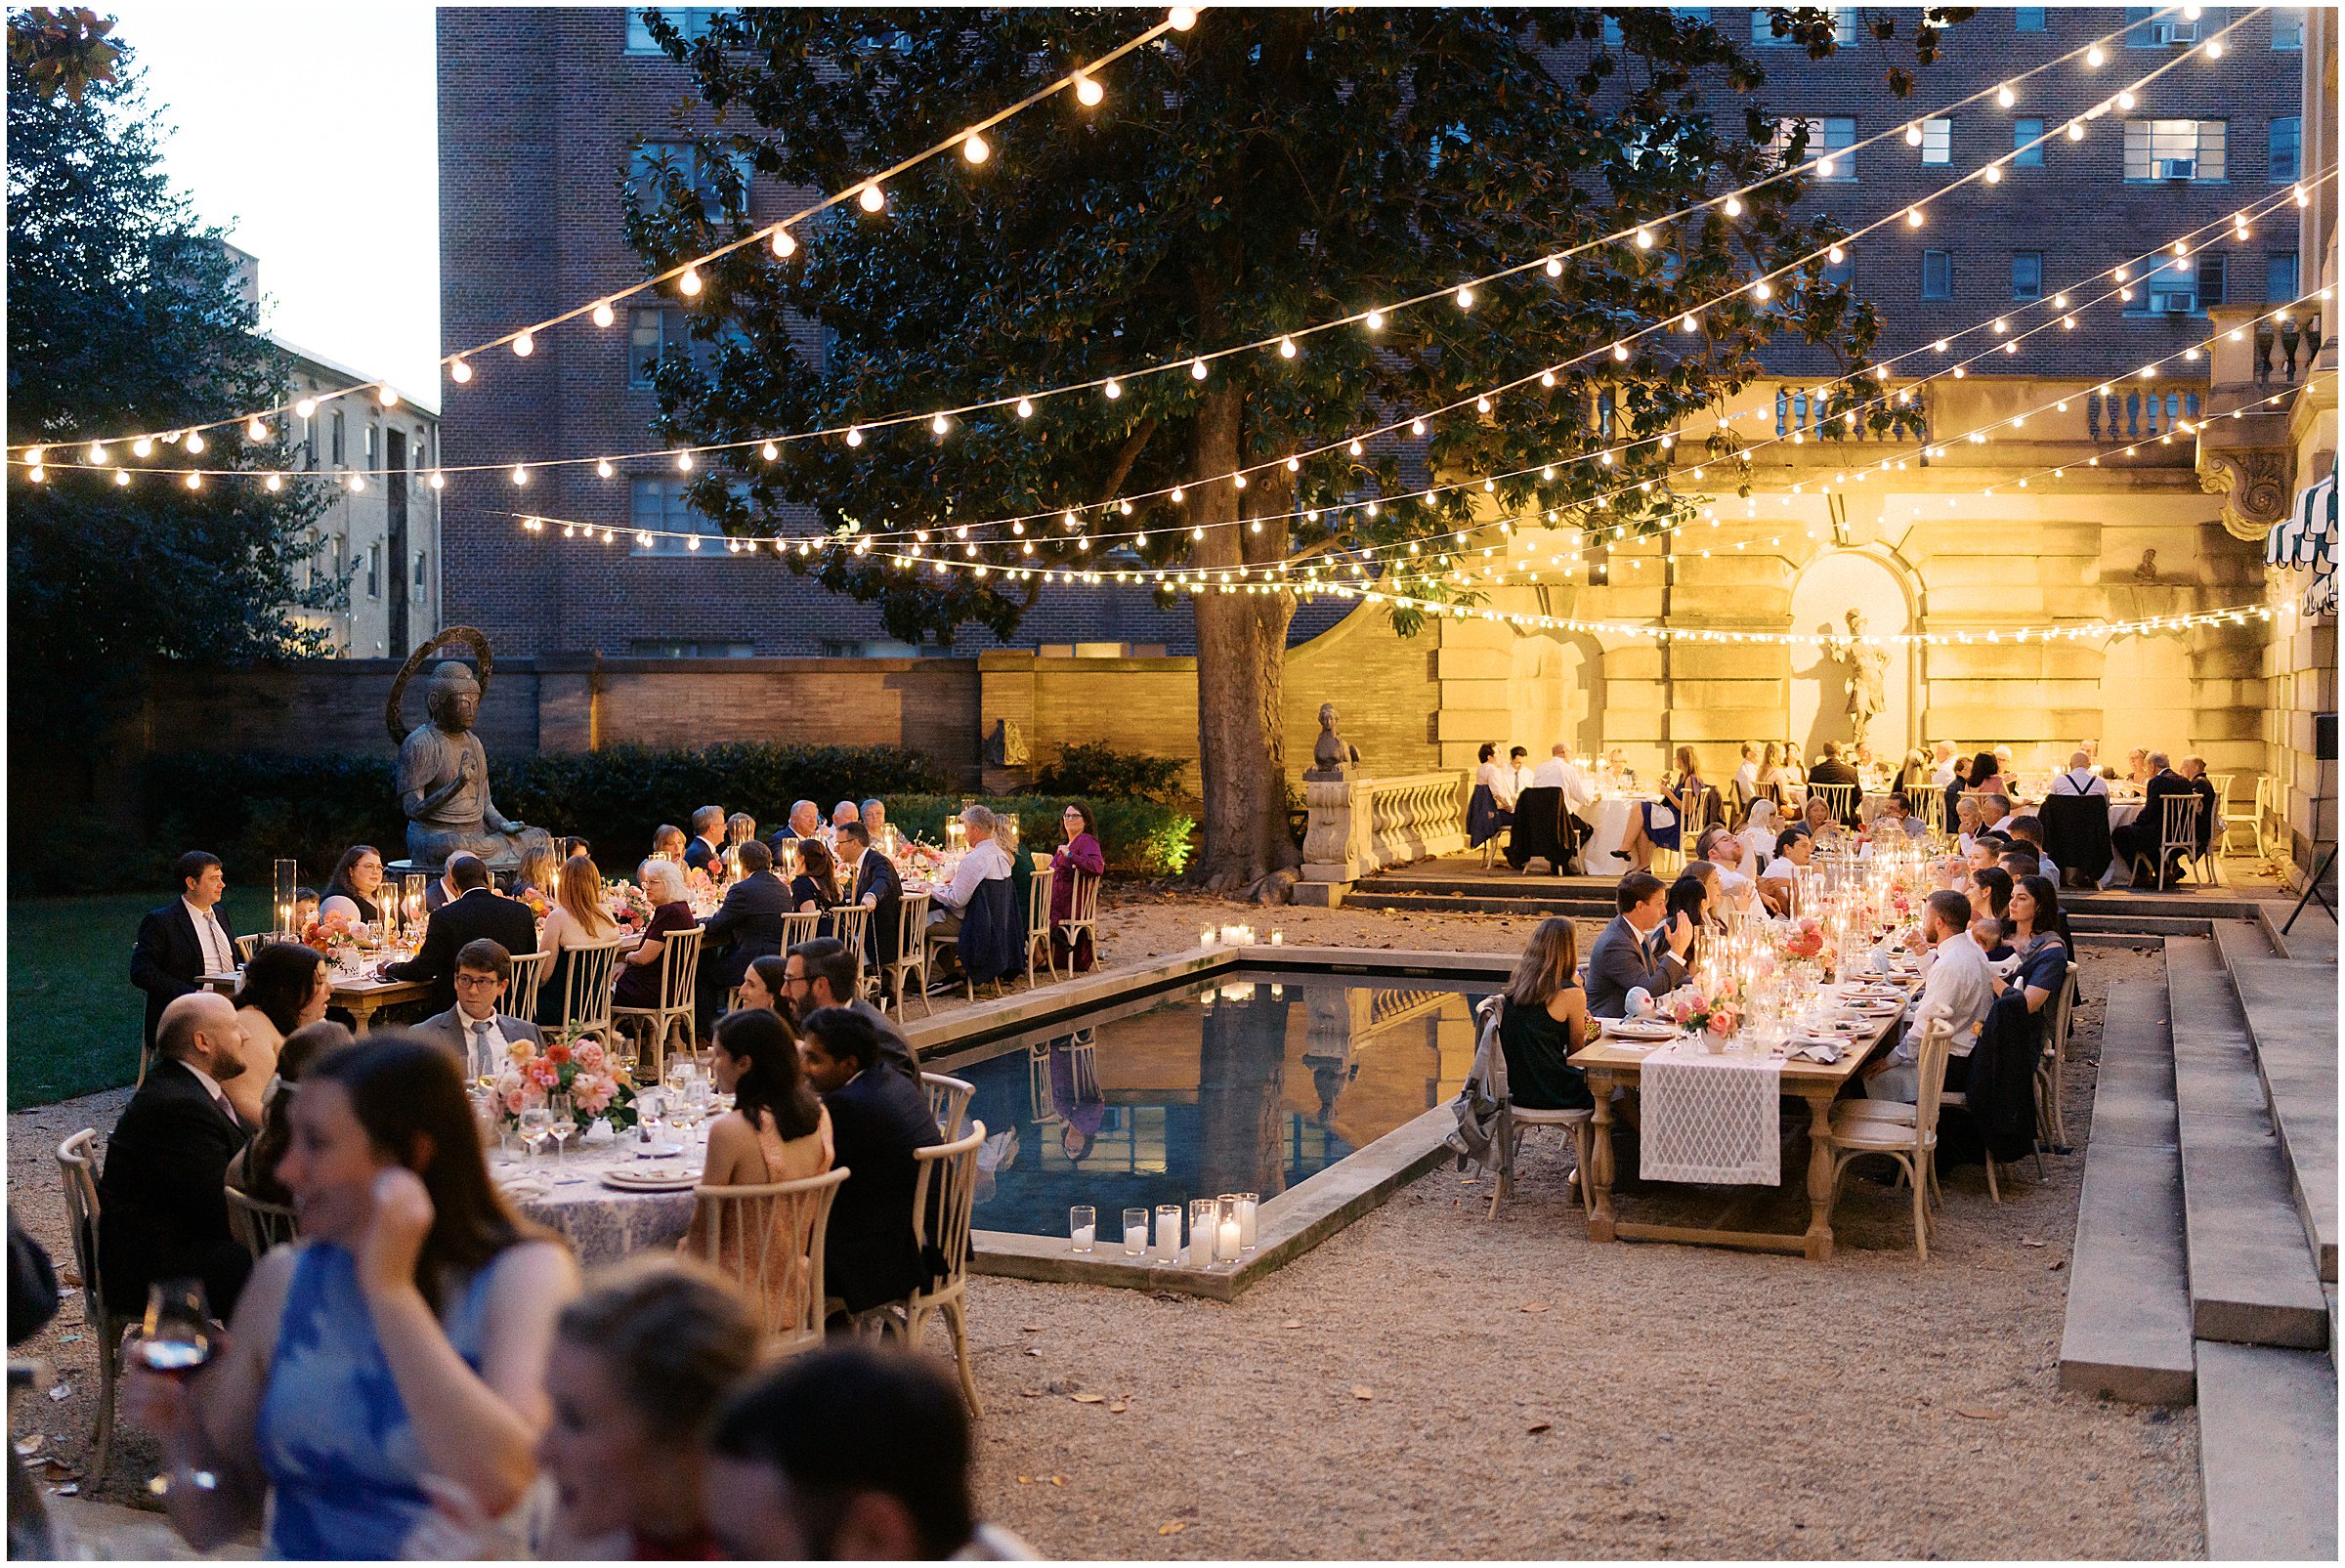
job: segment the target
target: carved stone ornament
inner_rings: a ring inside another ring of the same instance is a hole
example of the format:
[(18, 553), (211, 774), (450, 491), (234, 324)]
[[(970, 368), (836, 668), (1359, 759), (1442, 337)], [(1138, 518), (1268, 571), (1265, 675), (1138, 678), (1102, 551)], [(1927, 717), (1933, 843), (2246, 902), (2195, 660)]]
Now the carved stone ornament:
[(2292, 452), (2285, 449), (2250, 449), (2232, 451), (2200, 451), (2198, 473), (2203, 492), (2227, 496), (2221, 516), (2225, 529), (2234, 537), (2248, 541), (2262, 541), (2269, 530), (2286, 518), (2291, 498)]
[(986, 742), (986, 762), (988, 766), (1002, 769), (1024, 768), (1030, 760), (1029, 749), (1021, 729), (1007, 718), (1000, 718)]

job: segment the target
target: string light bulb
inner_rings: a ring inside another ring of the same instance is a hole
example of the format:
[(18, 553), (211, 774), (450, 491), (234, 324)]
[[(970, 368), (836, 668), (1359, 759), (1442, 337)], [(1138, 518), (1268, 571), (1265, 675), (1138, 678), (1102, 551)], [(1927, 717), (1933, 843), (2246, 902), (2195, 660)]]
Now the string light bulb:
[(983, 136), (973, 131), (962, 141), (961, 149), (965, 161), (972, 165), (983, 165), (991, 156), (991, 148)]
[(607, 458), (597, 460), (595, 471), (598, 477), (607, 480), (613, 478), (616, 472), (613, 464)]
[(1642, 250), (1648, 250), (1652, 248), (1654, 242), (1652, 234), (1649, 230), (1642, 227), (1636, 231), (1635, 241), (1638, 248)]
[(207, 445), (200, 433), (191, 431), (187, 437), (185, 445), (187, 451), (191, 454), (198, 454), (206, 449)]
[(850, 427), (844, 438), (847, 445), (851, 447), (860, 447), (864, 443), (864, 437), (859, 427)]
[(2136, 105), (2135, 95), (2129, 90), (2120, 90), (2115, 97), (2116, 107), (2121, 110), (2131, 110)]
[(1996, 98), (1999, 106), (2007, 108), (2013, 106), (2016, 102), (2016, 93), (2010, 85), (2006, 84), (1999, 87)]
[(696, 266), (688, 265), (678, 280), (679, 291), (688, 297), (697, 296), (703, 291), (703, 281)]
[(779, 458), (780, 448), (776, 443), (769, 440), (762, 445), (761, 455), (768, 463)]
[(2066, 127), (2066, 133), (2068, 140), (2072, 142), (2080, 142), (2084, 137), (2085, 133), (2083, 124), (2081, 120), (2071, 119)]
[(1743, 204), (1737, 195), (1729, 194), (1724, 203), (1722, 209), (1727, 217), (1731, 218), (1740, 216), (1743, 210)]
[(596, 303), (591, 314), (591, 318), (597, 327), (609, 327), (615, 322), (615, 313), (609, 301), (601, 301)]
[(152, 450), (152, 441), (144, 435), (134, 441), (132, 447), (134, 455), (142, 459), (150, 455)]
[[(468, 383), (472, 378), (472, 369), (467, 361), (460, 358), (451, 361), (449, 368), (450, 379), (459, 384)], [(309, 416), (305, 411), (303, 417)]]
[[(248, 440), (255, 442), (267, 441), (269, 433), (267, 426), (257, 415), (247, 420), (245, 434)], [(148, 454), (144, 451), (139, 450), (139, 446), (146, 445), (143, 441), (134, 445), (134, 452), (142, 457)]]
[(101, 466), (108, 462), (109, 454), (107, 449), (101, 442), (93, 441), (87, 450), (87, 459), (92, 466)]
[(1911, 228), (1918, 228), (1922, 226), (1925, 220), (1924, 210), (1918, 205), (1907, 209), (1906, 216), (1907, 225)]
[(1188, 31), (1195, 25), (1197, 14), (1194, 8), (1182, 6), (1171, 8), (1168, 19), (1171, 28), (1176, 31)]
[(1545, 263), (1545, 274), (1552, 278), (1560, 276), (1563, 270), (1563, 264), (1559, 257), (1550, 256)]
[(2095, 44), (2087, 50), (2085, 62), (2088, 68), (2097, 68), (2106, 63), (2107, 54), (2099, 44)]
[(198, 471), (190, 471), (185, 477), (185, 487), (192, 491), (201, 489), (202, 474)]
[(2001, 183), (2003, 176), (1999, 164), (1991, 163), (1984, 168), (1983, 176), (1983, 182), (1990, 185)]
[(2222, 58), (2225, 52), (2225, 47), (2222, 39), (2218, 37), (2207, 41), (2204, 52), (2209, 60), (2218, 60)]
[(1917, 122), (1912, 122), (1907, 125), (1903, 133), (1906, 144), (1911, 147), (1920, 147), (1924, 139), (1922, 126)]
[(876, 214), (883, 210), (885, 203), (885, 197), (879, 187), (874, 183), (867, 183), (861, 189), (858, 194), (858, 203), (866, 214)]
[(1364, 323), (1369, 331), (1380, 331), (1385, 326), (1385, 317), (1381, 311), (1370, 310), (1364, 318)]
[(1112, 401), (1120, 399), (1123, 393), (1123, 389), (1119, 380), (1111, 377), (1104, 385), (1103, 390), (1105, 397)]
[(388, 409), (397, 407), (401, 400), (397, 391), (387, 385), (380, 388), (378, 392), (378, 402), (381, 407)]
[(1202, 381), (1208, 379), (1209, 369), (1203, 358), (1193, 358), (1190, 366), (1190, 373), (1193, 380)]
[(113, 482), (118, 487), (128, 487), (131, 483), (131, 477), (127, 469), (118, 469), (114, 471)]
[(1015, 406), (1015, 414), (1022, 420), (1031, 418), (1034, 412), (1034, 405), (1029, 399), (1021, 397)]
[(1463, 311), (1471, 311), (1475, 301), (1474, 291), (1469, 286), (1462, 286), (1457, 289), (1454, 297), (1457, 308)]
[(1084, 106), (1096, 106), (1104, 98), (1104, 89), (1098, 82), (1087, 75), (1079, 73), (1074, 79), (1074, 86), (1077, 99)]
[(771, 247), (776, 258), (787, 259), (795, 254), (799, 247), (796, 240), (786, 229), (778, 227), (773, 233)]
[(534, 343), (533, 334), (525, 330), (514, 338), (511, 345), (512, 351), (517, 357), (527, 358), (533, 354)]

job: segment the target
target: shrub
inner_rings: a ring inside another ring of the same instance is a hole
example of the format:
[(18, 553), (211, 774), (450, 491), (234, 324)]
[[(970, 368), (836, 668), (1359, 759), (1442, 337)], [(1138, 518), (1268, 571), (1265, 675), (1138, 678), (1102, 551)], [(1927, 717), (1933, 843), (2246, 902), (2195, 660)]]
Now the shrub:
[[(1109, 870), (1151, 877), (1180, 872), (1192, 853), (1191, 838), (1197, 824), (1192, 816), (1157, 802), (1125, 799), (1095, 800), (1084, 797), (1092, 810)], [(1059, 818), (1070, 798), (1021, 794), (978, 800), (998, 813), (1008, 812), (1018, 815), (1022, 846), (1046, 856), (1060, 842)], [(960, 811), (963, 797), (932, 795), (887, 796), (888, 820), (904, 834), (942, 844), (946, 820)]]
[(1103, 744), (1064, 744), (1056, 762), (1039, 773), (1031, 787), (1034, 793), (1057, 796), (1076, 796), (1090, 799), (1131, 799), (1172, 805), (1181, 792), (1184, 764), (1178, 759), (1119, 752)]

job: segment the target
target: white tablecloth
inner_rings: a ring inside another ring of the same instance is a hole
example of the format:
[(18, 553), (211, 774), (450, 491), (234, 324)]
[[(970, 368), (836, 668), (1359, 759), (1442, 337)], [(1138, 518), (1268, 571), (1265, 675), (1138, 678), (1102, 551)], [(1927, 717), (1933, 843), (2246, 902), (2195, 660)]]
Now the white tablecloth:
[(1699, 1038), (1657, 1047), (1645, 1060), (1641, 1077), (1640, 1173), (1644, 1180), (1778, 1185), (1780, 1178), (1780, 1058), (1771, 1053), (1710, 1053)]
[(607, 1187), (600, 1179), (602, 1172), (620, 1166), (641, 1170), (700, 1170), (705, 1151), (696, 1145), (683, 1155), (661, 1161), (638, 1160), (631, 1133), (610, 1145), (588, 1148), (572, 1141), (564, 1158), (557, 1164), (550, 1139), (538, 1160), (490, 1153), (490, 1174), (501, 1183), (542, 1177), (549, 1184), (543, 1197), (533, 1196), (533, 1183), (511, 1195), (524, 1217), (564, 1235), (581, 1267), (611, 1261), (641, 1251), (672, 1250), (689, 1228), (695, 1198), (690, 1188), (672, 1192), (630, 1192)]
[(1621, 850), (1632, 814), (1640, 810), (1642, 802), (1641, 798), (1622, 795), (1608, 795), (1599, 799), (1581, 818), (1591, 828), (1591, 835), (1583, 847), (1583, 861), (1587, 873), (1593, 875), (1617, 875), (1629, 870), (1630, 862)]

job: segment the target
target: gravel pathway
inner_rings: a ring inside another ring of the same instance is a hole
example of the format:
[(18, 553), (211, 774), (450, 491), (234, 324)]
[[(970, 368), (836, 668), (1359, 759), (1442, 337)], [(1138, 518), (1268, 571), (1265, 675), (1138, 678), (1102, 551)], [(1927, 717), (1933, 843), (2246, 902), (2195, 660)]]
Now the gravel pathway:
[[(2059, 1390), (2056, 1362), (2082, 1152), (2012, 1179), (1996, 1208), (1976, 1166), (1948, 1174), (1945, 1221), (1927, 1266), (1914, 1260), (1903, 1195), (1853, 1180), (1835, 1219), (1842, 1250), (1830, 1264), (1707, 1249), (1590, 1244), (1550, 1144), (1532, 1144), (1519, 1195), (1486, 1222), (1487, 1190), (1442, 1168), (1233, 1303), (980, 1277), (971, 1284), (983, 1510), (1056, 1557), (2189, 1557), (2202, 1555), (2194, 1415), (2100, 1402)], [(1517, 952), (1533, 921), (1513, 917), (1248, 908), (1141, 892), (1107, 910), (1103, 948), (1115, 963), (1188, 947), (1207, 920), (1246, 920), (1290, 940), (1373, 948)], [(11, 1116), (10, 1193), (19, 1217), (70, 1272), (53, 1149), (76, 1126), (111, 1127), (127, 1090)], [(24, 1396), (13, 1431), (40, 1430), (71, 1474), (83, 1463), (97, 1379), (75, 1298), (27, 1349), (56, 1363), (69, 1397)], [(2153, 954), (2090, 949), (2070, 1070), (2071, 1137), (2084, 1137), (2104, 1001), (2110, 987), (2154, 972)], [(151, 1442), (125, 1430), (105, 1496), (127, 1503), (155, 1459)], [(1797, 1230), (1798, 1181), (1755, 1207), (1759, 1222)]]

